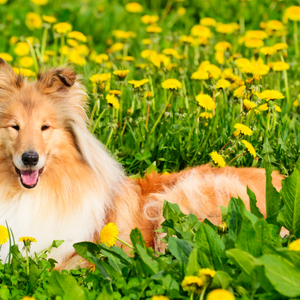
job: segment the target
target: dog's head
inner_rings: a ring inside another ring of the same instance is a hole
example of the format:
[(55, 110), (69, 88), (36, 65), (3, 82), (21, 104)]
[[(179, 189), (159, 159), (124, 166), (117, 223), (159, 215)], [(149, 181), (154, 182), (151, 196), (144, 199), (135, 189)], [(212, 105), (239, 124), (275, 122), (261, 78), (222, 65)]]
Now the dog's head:
[(9, 65), (0, 58), (0, 163), (10, 169), (14, 176), (25, 188), (29, 189), (33, 188), (38, 184), (41, 174), (50, 168), (54, 168), (58, 165), (60, 160), (67, 160), (72, 156), (80, 156), (80, 152), (74, 131), (73, 125), (76, 123), (76, 119), (85, 120), (85, 115), (83, 102), (84, 92), (77, 80), (76, 74), (69, 68), (55, 69), (49, 70), (42, 74), (40, 74), (35, 82), (29, 83), (19, 75), (16, 75)]

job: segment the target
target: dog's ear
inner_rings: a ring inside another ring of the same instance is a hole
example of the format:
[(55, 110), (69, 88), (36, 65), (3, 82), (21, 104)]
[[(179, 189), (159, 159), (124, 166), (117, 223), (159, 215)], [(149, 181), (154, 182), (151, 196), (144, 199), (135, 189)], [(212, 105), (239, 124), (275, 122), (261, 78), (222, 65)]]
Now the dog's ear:
[(23, 77), (20, 75), (16, 75), (11, 67), (6, 61), (1, 58), (0, 59), (0, 93), (4, 91), (11, 91), (15, 88), (20, 88), (23, 84)]
[(57, 92), (63, 93), (67, 93), (74, 84), (75, 84), (76, 80), (76, 74), (71, 68), (67, 67), (68, 68), (61, 68), (51, 69), (43, 73), (38, 75), (37, 80), (37, 88), (44, 94), (56, 93)]

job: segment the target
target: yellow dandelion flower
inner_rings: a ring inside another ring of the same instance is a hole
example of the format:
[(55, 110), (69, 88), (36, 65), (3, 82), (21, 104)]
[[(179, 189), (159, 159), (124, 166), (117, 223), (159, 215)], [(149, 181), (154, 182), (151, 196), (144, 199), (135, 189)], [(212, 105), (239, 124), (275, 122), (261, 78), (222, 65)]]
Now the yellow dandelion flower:
[(117, 76), (119, 79), (123, 79), (127, 76), (130, 71), (131, 70), (117, 70), (112, 73)]
[(235, 296), (230, 292), (228, 290), (220, 289), (216, 289), (208, 293), (206, 300), (207, 299), (208, 300), (235, 300)]
[(285, 43), (277, 43), (272, 47), (278, 51), (283, 50), (284, 50), (288, 49), (288, 45)]
[(295, 21), (300, 21), (300, 6), (292, 6), (288, 8), (287, 8), (285, 12), (285, 16), (290, 20)]
[(202, 289), (204, 285), (204, 281), (200, 278), (196, 276), (185, 276), (181, 284), (183, 290), (194, 292), (198, 292)]
[(294, 251), (300, 251), (300, 239), (298, 239), (292, 242), (288, 245), (288, 249)]
[[(119, 234), (118, 227), (117, 225), (113, 223), (109, 223), (103, 227), (100, 233), (100, 242), (104, 244), (109, 247), (114, 246), (116, 242), (117, 238)], [(115, 98), (113, 95), (111, 96)], [(117, 101), (116, 99), (115, 101)]]
[(132, 31), (117, 30), (113, 30), (112, 35), (116, 37), (118, 39), (125, 39), (134, 38), (136, 37), (136, 33)]
[(109, 94), (115, 95), (116, 96), (120, 96), (122, 94), (120, 90), (109, 90)]
[(4, 244), (5, 243), (6, 243), (9, 238), (9, 234), (7, 228), (1, 225), (0, 226), (0, 245)]
[(48, 2), (48, 0), (29, 0), (36, 5), (42, 6), (40, 5), (46, 5)]
[(242, 140), (242, 142), (245, 146), (250, 154), (255, 158), (256, 156), (256, 152), (253, 146), (252, 145), (252, 144), (245, 140)]
[(35, 238), (31, 237), (23, 237), (19, 238), (19, 241), (24, 243), (24, 246), (28, 246), (33, 242), (37, 242)]
[(158, 22), (159, 18), (159, 16), (155, 15), (153, 16), (149, 15), (145, 15), (141, 17), (141, 21), (145, 24), (150, 25), (148, 24), (153, 24), (157, 22)]
[(282, 93), (278, 91), (274, 90), (267, 90), (265, 91), (264, 91), (258, 94), (258, 97), (261, 99), (266, 99), (266, 101), (272, 100), (283, 99), (284, 97)]
[(22, 57), (20, 60), (20, 65), (25, 68), (29, 68), (33, 66), (34, 62), (33, 58), (29, 56), (24, 56), (26, 57)]
[(170, 298), (162, 295), (155, 295), (151, 297), (151, 300), (170, 300)]
[(215, 27), (217, 24), (216, 20), (212, 18), (206, 17), (207, 18), (203, 18), (200, 20), (200, 24), (206, 26), (210, 26)]
[(1, 58), (8, 62), (12, 62), (13, 60), (13, 58), (10, 54), (6, 53), (0, 53), (0, 58)]
[(106, 54), (99, 54), (95, 56), (94, 61), (99, 64), (103, 64), (102, 63), (107, 61), (109, 60), (109, 56)]
[(162, 86), (164, 89), (177, 90), (178, 88), (180, 89), (182, 88), (182, 84), (176, 79), (169, 79), (165, 80), (162, 84)]
[(55, 23), (57, 22), (57, 18), (53, 16), (50, 16), (42, 15), (42, 19), (46, 22), (50, 24)]
[(73, 49), (70, 54), (69, 56), (69, 60), (73, 63), (80, 66), (84, 66), (86, 65), (86, 61), (85, 59), (77, 50)]
[(264, 46), (264, 42), (260, 39), (246, 39), (244, 43), (247, 48), (259, 48)]
[(281, 108), (279, 106), (275, 104), (274, 107), (275, 105), (275, 109), (277, 112), (281, 112)]
[(276, 71), (282, 71), (287, 70), (291, 67), (290, 66), (288, 63), (281, 61), (276, 61), (278, 62), (273, 62), (272, 67), (273, 70)]
[(90, 77), (90, 80), (94, 83), (100, 83), (104, 82), (108, 80), (110, 80), (111, 76), (111, 74), (109, 73), (104, 73), (100, 74), (96, 74)]
[(182, 16), (186, 14), (186, 8), (182, 7), (179, 7), (177, 11), (177, 14), (180, 16)]
[(78, 31), (72, 31), (68, 33), (67, 36), (68, 38), (72, 38), (84, 43), (88, 42), (87, 41), (87, 37), (82, 33)]
[(151, 91), (147, 91), (149, 92), (145, 92), (145, 97), (148, 98), (152, 98), (153, 95)]
[(247, 126), (243, 124), (239, 123), (238, 123), (234, 125), (234, 128), (238, 130), (242, 134), (251, 136), (253, 133), (253, 131)]
[(237, 58), (235, 61), (236, 65), (240, 68), (241, 68), (251, 65), (251, 62), (246, 58)]
[(171, 48), (167, 48), (162, 51), (163, 54), (175, 57), (178, 56), (178, 53), (176, 49)]
[(193, 37), (191, 36), (183, 35), (180, 39), (181, 42), (187, 44), (191, 44), (193, 41)]
[(281, 22), (277, 20), (269, 20), (266, 24), (266, 29), (272, 31), (284, 31), (285, 29), (284, 24)]
[(230, 50), (232, 47), (232, 46), (229, 42), (225, 41), (220, 41), (222, 42), (218, 42), (214, 47), (214, 48), (216, 51), (220, 51), (225, 52), (226, 50)]
[(144, 69), (149, 66), (147, 65), (149, 64), (142, 63), (140, 64), (136, 64), (135, 67), (139, 69)]
[(60, 22), (62, 23), (58, 23), (53, 26), (53, 30), (60, 34), (65, 34), (72, 31), (72, 25), (66, 22)]
[(8, 0), (0, 0), (0, 5), (3, 4), (7, 3)]
[(170, 62), (170, 58), (167, 56), (163, 54), (154, 54), (149, 57), (149, 61), (150, 60), (152, 64), (158, 68), (159, 68), (163, 65), (168, 66)]
[(267, 111), (269, 108), (267, 103), (261, 105), (257, 108), (261, 111)]
[[(293, 106), (298, 107), (299, 105), (299, 101), (298, 100), (294, 100), (293, 105)], [(1, 56), (0, 55), (0, 57), (1, 57)], [(299, 96), (298, 95), (298, 97), (299, 97)]]
[(233, 23), (228, 24), (218, 23), (216, 27), (216, 31), (220, 33), (227, 34), (231, 34), (237, 30), (238, 30), (239, 26), (237, 25), (239, 24)]
[(10, 44), (13, 45), (14, 45), (18, 42), (19, 38), (15, 36), (12, 36), (10, 39)]
[(67, 44), (72, 47), (74, 47), (78, 46), (78, 42), (75, 40), (71, 39), (67, 39)]
[(125, 10), (130, 13), (141, 13), (143, 11), (143, 7), (139, 3), (135, 2), (132, 2), (125, 5)]
[(150, 81), (148, 79), (144, 79), (142, 80), (131, 80), (127, 82), (131, 84), (135, 87), (134, 88), (142, 87), (140, 86), (142, 86), (146, 83)]
[(207, 110), (213, 110), (215, 107), (215, 103), (212, 98), (212, 97), (206, 94), (198, 94), (200, 95), (196, 96), (196, 101), (199, 103), (197, 104)]
[(200, 117), (207, 119), (211, 119), (213, 115), (211, 114), (213, 113), (206, 112), (202, 112), (200, 115)]
[(231, 84), (228, 80), (224, 79), (221, 79), (217, 81), (216, 86), (217, 89), (225, 89), (230, 87), (231, 85)]
[(120, 51), (124, 48), (124, 44), (119, 42), (118, 42), (114, 44), (107, 50), (108, 53), (112, 53)]
[(162, 32), (162, 28), (156, 25), (150, 25), (146, 27), (146, 32), (151, 33), (160, 33)]
[(191, 35), (195, 37), (202, 37), (211, 38), (212, 36), (211, 29), (205, 26), (201, 25), (197, 24), (199, 25), (194, 25), (191, 29)]
[(215, 65), (211, 64), (207, 66), (206, 65), (205, 70), (208, 72), (212, 78), (217, 79), (221, 76), (222, 72), (220, 68)]
[(25, 296), (21, 299), (24, 300), (36, 300), (36, 298), (28, 296)]
[(242, 85), (233, 92), (233, 96), (239, 98), (244, 98), (245, 93), (246, 89), (246, 86), (244, 85)]
[(150, 40), (152, 39), (147, 38), (149, 39), (142, 39), (142, 44), (145, 45), (150, 45), (152, 41)]
[(245, 109), (248, 111), (256, 107), (257, 107), (257, 105), (249, 100), (248, 99), (244, 99), (243, 102)]
[(263, 54), (267, 56), (267, 55), (270, 56), (274, 55), (275, 54), (277, 50), (273, 47), (261, 47), (259, 51)]
[(268, 36), (266, 32), (261, 30), (249, 30), (247, 31), (246, 31), (245, 35), (245, 39), (261, 39), (261, 40), (269, 38), (268, 37)]
[(35, 77), (36, 75), (37, 74), (29, 69), (21, 68), (12, 68), (15, 74), (17, 75), (21, 74), (22, 76), (29, 77)]
[(198, 80), (207, 80), (209, 79), (209, 75), (207, 71), (203, 70), (199, 70), (195, 72), (191, 75), (191, 79)]
[(216, 272), (216, 271), (213, 270), (208, 268), (203, 268), (199, 270), (198, 275), (199, 277), (204, 276), (208, 276), (212, 278), (215, 276)]
[(30, 30), (38, 29), (42, 28), (42, 24), (43, 24), (42, 20), (39, 14), (31, 12), (30, 12), (26, 14), (25, 20), (25, 24), (28, 28)]
[(224, 168), (226, 164), (224, 158), (219, 154), (215, 151), (214, 151), (209, 154), (216, 165), (217, 165), (222, 168), (223, 166)]
[(262, 64), (253, 64), (252, 67), (252, 72), (250, 72), (254, 75), (258, 75), (263, 76), (268, 74), (270, 70), (270, 67), (266, 65)]

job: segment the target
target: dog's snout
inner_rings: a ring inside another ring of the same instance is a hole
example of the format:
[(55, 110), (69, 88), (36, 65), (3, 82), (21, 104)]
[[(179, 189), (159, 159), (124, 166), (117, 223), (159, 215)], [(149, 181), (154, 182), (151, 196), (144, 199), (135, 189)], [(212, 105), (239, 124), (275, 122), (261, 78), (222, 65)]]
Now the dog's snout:
[(37, 165), (39, 158), (39, 156), (37, 152), (29, 151), (28, 152), (24, 152), (22, 155), (22, 161), (25, 166), (33, 166)]

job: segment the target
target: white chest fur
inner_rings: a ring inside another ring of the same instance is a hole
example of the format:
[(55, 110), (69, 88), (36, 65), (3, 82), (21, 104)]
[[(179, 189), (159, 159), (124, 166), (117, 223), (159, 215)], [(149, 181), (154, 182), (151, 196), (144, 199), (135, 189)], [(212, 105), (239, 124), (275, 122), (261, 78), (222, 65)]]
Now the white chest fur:
[[(50, 196), (45, 192), (37, 193), (33, 193), (29, 190), (4, 202), (0, 202), (0, 225), (6, 226), (6, 221), (13, 232), (15, 240), (19, 245), (20, 251), (24, 243), (18, 242), (19, 238), (25, 236), (33, 237), (38, 241), (32, 244), (31, 253), (37, 252), (37, 253), (50, 246), (54, 240), (64, 240), (65, 242), (57, 249), (53, 249), (50, 256), (60, 263), (65, 257), (74, 251), (73, 244), (75, 243), (92, 239), (97, 229), (101, 228), (105, 215), (104, 199), (99, 199), (99, 195), (91, 194), (87, 194), (81, 203), (75, 207), (69, 207), (66, 211), (69, 213), (64, 213), (62, 206), (56, 203), (60, 200)], [(8, 242), (2, 246), (1, 255), (2, 262), (7, 259), (9, 249)]]

